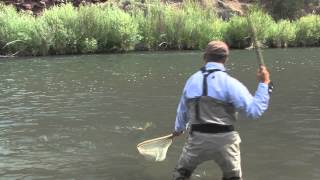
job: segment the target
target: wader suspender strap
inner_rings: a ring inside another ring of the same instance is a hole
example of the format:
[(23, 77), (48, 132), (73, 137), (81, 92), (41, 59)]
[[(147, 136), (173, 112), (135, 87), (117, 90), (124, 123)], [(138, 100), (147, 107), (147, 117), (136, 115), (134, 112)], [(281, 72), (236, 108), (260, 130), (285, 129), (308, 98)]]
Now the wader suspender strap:
[(212, 73), (219, 71), (222, 71), (219, 69), (206, 70), (205, 67), (202, 67), (201, 70), (204, 76), (203, 81), (203, 87), (202, 96), (207, 96), (208, 94), (208, 90), (207, 77)]
[[(203, 67), (199, 70), (201, 70), (203, 74), (203, 87), (202, 96), (207, 96), (208, 94), (208, 89), (207, 78), (210, 74), (215, 72), (218, 71), (222, 71), (219, 69), (206, 70), (205, 67)], [(200, 115), (199, 102), (200, 98), (198, 98), (196, 102), (196, 108), (195, 106), (196, 113), (195, 111), (196, 119), (198, 120), (200, 119)]]

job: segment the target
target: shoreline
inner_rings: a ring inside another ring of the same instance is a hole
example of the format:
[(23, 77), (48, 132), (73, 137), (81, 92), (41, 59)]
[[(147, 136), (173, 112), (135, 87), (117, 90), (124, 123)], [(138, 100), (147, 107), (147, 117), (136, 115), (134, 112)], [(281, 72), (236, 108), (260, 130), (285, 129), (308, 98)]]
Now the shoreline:
[[(140, 54), (162, 54), (181, 53), (185, 53), (202, 52), (202, 50), (153, 50), (150, 50), (146, 51), (132, 51), (113, 53), (104, 53), (106, 52), (98, 53), (94, 53), (80, 54), (82, 53), (76, 54), (59, 54), (55, 55), (37, 56), (1, 56), (0, 54), (0, 61), (3, 60), (17, 60), (25, 58), (58, 58), (78, 56), (96, 56), (121, 55)], [(299, 47), (295, 47), (277, 48), (263, 48), (262, 51), (263, 53), (263, 50), (288, 50), (297, 49), (295, 50), (304, 49), (320, 49), (320, 46), (307, 46), (301, 47), (303, 46)], [(230, 48), (230, 52), (235, 51), (250, 51), (255, 54), (254, 49), (240, 49)]]
[(215, 13), (212, 8), (207, 8), (196, 2), (187, 1), (177, 7), (163, 3), (155, 4), (146, 4), (142, 7), (138, 5), (132, 5), (131, 9), (124, 10), (110, 3), (96, 5), (82, 6), (76, 8), (70, 4), (54, 7), (45, 11), (41, 16), (35, 16), (25, 13), (18, 13), (12, 6), (0, 5), (0, 22), (3, 26), (0, 32), (0, 55), (9, 58), (13, 56), (37, 56), (60, 55), (98, 54), (103, 53), (111, 54), (116, 53), (148, 51), (202, 50), (210, 40), (221, 40), (226, 42), (231, 49), (243, 49), (251, 47), (250, 31), (247, 22), (247, 18), (251, 19), (257, 30), (257, 36), (262, 45), (271, 48), (304, 47), (320, 47), (320, 15), (310, 14), (294, 21), (284, 20), (276, 21), (267, 13), (256, 7), (250, 8), (247, 17), (235, 15), (228, 20), (224, 20)]

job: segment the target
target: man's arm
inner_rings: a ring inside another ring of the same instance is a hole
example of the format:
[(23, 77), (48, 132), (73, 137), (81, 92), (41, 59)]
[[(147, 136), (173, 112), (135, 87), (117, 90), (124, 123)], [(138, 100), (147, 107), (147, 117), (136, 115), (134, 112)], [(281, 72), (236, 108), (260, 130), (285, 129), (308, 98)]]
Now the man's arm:
[(266, 70), (265, 66), (263, 66), (258, 69), (257, 77), (260, 81), (257, 89), (254, 96), (252, 96), (248, 90), (243, 84), (238, 81), (234, 79), (228, 84), (229, 92), (229, 96), (231, 100), (231, 101), (237, 109), (244, 111), (247, 116), (251, 118), (256, 119), (260, 117), (268, 107), (270, 97), (269, 94), (268, 85), (270, 82), (269, 76), (269, 72)]
[(183, 93), (180, 100), (177, 110), (177, 113), (175, 122), (175, 126), (173, 134), (176, 136), (180, 135), (186, 128), (187, 120), (187, 115), (186, 98), (184, 93)]

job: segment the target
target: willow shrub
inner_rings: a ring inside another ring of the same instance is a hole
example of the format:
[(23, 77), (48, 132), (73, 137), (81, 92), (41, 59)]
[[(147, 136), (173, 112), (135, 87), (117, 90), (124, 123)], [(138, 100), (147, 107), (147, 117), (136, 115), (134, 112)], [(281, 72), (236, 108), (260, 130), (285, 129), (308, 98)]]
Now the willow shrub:
[(249, 30), (247, 20), (246, 18), (238, 16), (233, 16), (229, 21), (227, 25), (225, 34), (224, 38), (229, 45), (234, 48), (243, 48), (249, 45), (248, 38), (250, 34), (249, 35)]
[(177, 48), (182, 46), (182, 34), (184, 23), (185, 14), (181, 10), (180, 8), (174, 8), (159, 2), (155, 2), (151, 4), (147, 3), (143, 9), (136, 9), (134, 12), (134, 16), (137, 21), (139, 25), (139, 30), (141, 37), (142, 35), (141, 44), (147, 49), (172, 48)]
[[(156, 20), (152, 17), (150, 16), (154, 14), (152, 13), (150, 13), (150, 8), (141, 9), (137, 8), (134, 8), (133, 15), (133, 17), (138, 24), (138, 31), (141, 36), (140, 42), (138, 43), (136, 48), (142, 50), (154, 49), (152, 48), (156, 46), (157, 45), (155, 45), (157, 41), (155, 38), (154, 32), (154, 25)], [(151, 20), (154, 19), (153, 21)]]
[(31, 15), (24, 13), (17, 13), (15, 8), (11, 6), (6, 6), (0, 5), (0, 27), (1, 25), (0, 32), (0, 39), (1, 51), (5, 54), (11, 54), (16, 53), (24, 55), (46, 55), (48, 51), (48, 46), (47, 46), (45, 38), (43, 34), (44, 31), (40, 25), (37, 19)]
[(260, 9), (254, 8), (250, 13), (249, 17), (251, 18), (253, 25), (256, 29), (257, 33), (257, 37), (261, 42), (265, 42), (269, 34), (267, 34), (271, 31), (269, 29), (275, 22), (270, 15), (264, 12)]
[(97, 50), (98, 51), (103, 52), (117, 50), (115, 51), (129, 50), (133, 49), (135, 45), (140, 39), (137, 21), (129, 14), (125, 12), (116, 6), (112, 6), (111, 4), (101, 5), (82, 6), (78, 11), (79, 15), (78, 19), (78, 23), (77, 33), (80, 40), (80, 46), (83, 52), (90, 47), (94, 47), (95, 41)]
[(107, 36), (105, 38), (104, 36), (98, 37), (99, 39), (106, 38), (107, 38), (108, 43), (106, 47), (107, 48), (123, 50), (127, 51), (128, 50), (132, 50), (137, 43), (138, 43), (140, 39), (138, 27), (138, 23), (133, 19), (131, 15), (125, 12), (119, 8), (115, 6), (111, 6), (110, 4), (103, 8), (105, 14), (104, 18), (105, 16), (107, 23), (107, 29), (103, 29), (108, 32)]
[(186, 45), (187, 48), (194, 49), (201, 49), (205, 47), (209, 41), (214, 40), (222, 40), (226, 25), (226, 23), (219, 18), (217, 16), (213, 10), (209, 8), (201, 7), (198, 3), (187, 1), (183, 6), (182, 10), (185, 14), (185, 19), (183, 29), (182, 37), (184, 38), (183, 41)]
[[(250, 30), (246, 17), (234, 16), (228, 21), (222, 21), (211, 8), (204, 7), (194, 1), (188, 0), (178, 5), (169, 5), (156, 0), (155, 2), (137, 3), (132, 3), (131, 10), (120, 9), (118, 5), (110, 3), (84, 6), (76, 8), (69, 4), (58, 6), (45, 10), (42, 16), (37, 17), (24, 13), (19, 13), (11, 6), (0, 5), (0, 54), (11, 54), (19, 51), (19, 55), (40, 55), (57, 54), (88, 53), (131, 50), (140, 46), (146, 49), (157, 49), (165, 47), (167, 49), (203, 49), (209, 41), (224, 39), (231, 47), (244, 48), (251, 45)], [(292, 22), (285, 20), (276, 22), (267, 14), (256, 8), (252, 8), (248, 15), (257, 30), (257, 35), (259, 40), (272, 46), (303, 45), (320, 45), (320, 15), (309, 15)]]
[(268, 37), (269, 32), (270, 32), (269, 28), (275, 23), (271, 16), (265, 13), (261, 10), (256, 8), (252, 8), (247, 16), (248, 17), (234, 16), (228, 21), (228, 23), (225, 34), (225, 39), (232, 47), (237, 48), (243, 48), (250, 45), (251, 44), (251, 40), (250, 35), (251, 30), (248, 24), (248, 18), (250, 18), (252, 23), (255, 28), (257, 33), (257, 37), (260, 42), (265, 43)]
[(95, 5), (77, 8), (74, 7), (70, 4), (60, 6), (56, 6), (50, 9), (44, 11), (43, 15), (38, 17), (27, 14), (17, 13), (13, 7), (1, 5), (0, 18), (0, 45), (10, 44), (0, 51), (4, 54), (11, 54), (17, 52), (21, 55), (36, 55), (59, 54), (85, 53), (96, 52), (121, 51), (131, 50), (140, 39), (138, 28), (138, 23), (133, 19), (131, 15), (125, 12), (116, 6), (109, 4), (103, 6)]
[(223, 27), (226, 25), (223, 21), (216, 17), (216, 15), (212, 10), (200, 6), (198, 3), (190, 1), (185, 1), (184, 3), (178, 6), (169, 5), (158, 2), (151, 4), (147, 4), (143, 10), (138, 10), (133, 13), (139, 24), (139, 29), (142, 36), (142, 40), (141, 43), (144, 44), (147, 49), (155, 49), (162, 48), (158, 46), (165, 44), (166, 48), (173, 49), (201, 49), (212, 39), (223, 39)]
[(76, 26), (78, 18), (78, 13), (75, 9), (71, 4), (68, 4), (60, 6), (56, 6), (48, 10), (46, 10), (40, 18), (41, 22), (50, 33), (49, 40), (50, 38), (50, 54), (64, 54), (77, 53), (78, 51), (77, 47), (79, 42), (78, 43), (78, 38), (76, 35), (77, 26)]
[(320, 45), (320, 16), (318, 15), (309, 15), (302, 17), (296, 21), (297, 32), (296, 35), (297, 35), (296, 40), (298, 45), (307, 46)]
[(274, 47), (282, 47), (295, 46), (296, 32), (297, 32), (296, 25), (288, 20), (281, 20), (276, 23), (271, 24), (268, 29), (269, 30), (269, 34), (267, 38), (268, 44), (269, 46)]
[(136, 6), (134, 7), (132, 12), (132, 16), (137, 23), (138, 25), (138, 29), (140, 37), (140, 43), (138, 43), (138, 49), (144, 49), (148, 50), (152, 49), (154, 50), (159, 48), (159, 44), (163, 42), (167, 42), (166, 36), (166, 32), (164, 28), (164, 19), (165, 13), (167, 10), (167, 6), (164, 4), (157, 1), (156, 2), (150, 3), (149, 2), (143, 5), (143, 7)]
[(108, 32), (103, 30), (108, 28), (107, 27), (103, 21), (103, 12), (101, 8), (97, 8), (94, 6), (89, 5), (91, 6), (81, 6), (78, 11), (78, 17), (76, 33), (78, 38), (79, 43), (78, 50), (82, 53), (90, 53), (97, 52), (98, 50), (98, 45), (99, 43), (101, 47), (104, 47), (107, 42), (106, 38), (99, 38), (99, 42), (97, 41), (98, 37), (103, 37), (101, 36), (107, 37), (107, 33), (103, 34), (101, 33)]

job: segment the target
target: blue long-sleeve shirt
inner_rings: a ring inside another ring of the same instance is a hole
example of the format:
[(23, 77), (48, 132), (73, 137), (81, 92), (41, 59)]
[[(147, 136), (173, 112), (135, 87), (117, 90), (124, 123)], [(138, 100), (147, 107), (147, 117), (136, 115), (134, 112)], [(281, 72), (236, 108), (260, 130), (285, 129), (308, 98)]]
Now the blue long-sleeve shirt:
[[(236, 109), (244, 112), (249, 118), (258, 119), (268, 107), (269, 100), (268, 85), (264, 83), (259, 83), (256, 91), (253, 97), (248, 90), (241, 82), (225, 73), (225, 68), (223, 64), (214, 62), (210, 62), (205, 65), (207, 70), (214, 69), (220, 69), (221, 71), (214, 72), (208, 76), (208, 95), (214, 98), (228, 103), (232, 103)], [(175, 131), (179, 132), (185, 130), (188, 122), (187, 115), (186, 99), (197, 97), (202, 95), (202, 91), (203, 75), (201, 71), (198, 71), (190, 77), (187, 81), (185, 86), (178, 106), (176, 118), (175, 123)]]

